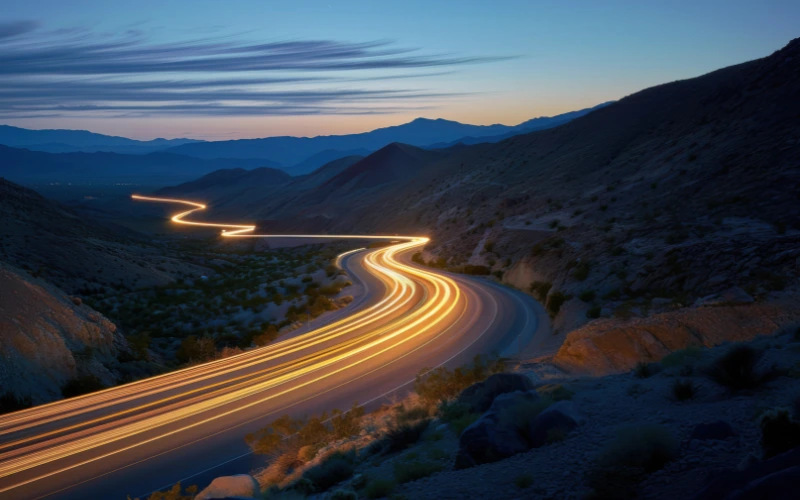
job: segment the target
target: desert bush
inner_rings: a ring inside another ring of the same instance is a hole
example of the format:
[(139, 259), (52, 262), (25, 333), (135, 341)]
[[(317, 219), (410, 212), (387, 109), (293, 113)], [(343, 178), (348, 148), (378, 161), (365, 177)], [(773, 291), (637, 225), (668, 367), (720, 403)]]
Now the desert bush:
[(474, 413), (468, 413), (450, 422), (450, 425), (454, 433), (458, 436), (462, 434), (465, 429), (480, 418), (480, 414)]
[(585, 281), (588, 277), (591, 267), (588, 261), (583, 261), (576, 266), (573, 271), (573, 277), (580, 281)]
[(355, 469), (355, 452), (346, 453), (336, 452), (327, 457), (323, 462), (316, 466), (310, 468), (303, 473), (303, 478), (308, 479), (313, 484), (315, 493), (325, 491), (339, 483), (353, 476)]
[(423, 406), (418, 406), (408, 409), (401, 405), (396, 408), (398, 408), (395, 418), (397, 424), (400, 425), (422, 420), (430, 417), (430, 412), (428, 408)]
[(647, 474), (660, 469), (667, 463), (677, 457), (678, 445), (675, 439), (669, 431), (663, 427), (652, 424), (643, 424), (622, 427), (618, 430), (617, 437), (600, 457), (600, 463), (611, 466), (632, 467), (641, 467)]
[(216, 348), (214, 340), (209, 337), (198, 337), (193, 334), (183, 339), (176, 353), (176, 358), (182, 363), (204, 362), (214, 358), (216, 354)]
[(436, 416), (445, 423), (449, 423), (462, 417), (470, 413), (470, 407), (468, 404), (451, 401), (443, 401), (438, 405)]
[(61, 387), (61, 391), (64, 397), (67, 398), (74, 397), (98, 391), (107, 388), (95, 375), (86, 375), (71, 379)]
[(633, 370), (635, 376), (642, 379), (651, 377), (655, 372), (654, 368), (651, 364), (643, 362), (638, 362)]
[(433, 406), (443, 401), (453, 400), (465, 389), (471, 385), (484, 380), (493, 374), (504, 371), (505, 365), (503, 358), (490, 357), (478, 355), (474, 358), (472, 363), (452, 370), (445, 367), (440, 367), (432, 370), (428, 369), (422, 369), (416, 378), (414, 389), (424, 404)]
[(522, 398), (518, 398), (515, 404), (502, 410), (498, 416), (499, 420), (506, 426), (510, 425), (516, 428), (518, 432), (524, 436), (528, 437), (528, 423), (534, 419), (543, 411), (555, 402), (547, 397), (541, 397), (534, 401)]
[(714, 360), (705, 370), (706, 375), (713, 381), (734, 391), (755, 388), (770, 379), (770, 373), (759, 372), (757, 365), (763, 353), (747, 345), (736, 345)]
[(567, 434), (563, 429), (559, 428), (551, 428), (547, 433), (545, 439), (545, 444), (552, 444), (558, 442), (565, 441)]
[(692, 381), (678, 379), (673, 382), (671, 389), (673, 398), (678, 401), (685, 401), (693, 398), (696, 394), (697, 389), (695, 385)]
[(404, 424), (393, 428), (388, 431), (385, 438), (389, 452), (393, 452), (400, 451), (419, 441), (423, 434), (429, 426), (431, 420), (427, 418), (411, 424)]
[(394, 491), (395, 485), (394, 481), (387, 479), (375, 479), (368, 482), (363, 492), (364, 496), (369, 499), (378, 499), (387, 497)]
[(765, 460), (800, 446), (800, 421), (795, 420), (791, 415), (789, 410), (784, 408), (776, 408), (765, 412), (761, 415), (758, 422), (762, 433), (760, 442)]
[(348, 438), (359, 434), (361, 430), (360, 422), (365, 413), (365, 409), (357, 404), (359, 403), (354, 403), (350, 410), (346, 412), (342, 412), (339, 410), (333, 410), (332, 414), (331, 423), (334, 437), (338, 439)]
[(30, 397), (18, 397), (10, 392), (5, 392), (0, 398), (0, 414), (8, 413), (32, 407), (32, 401)]
[(579, 295), (579, 299), (584, 302), (590, 302), (595, 299), (596, 293), (596, 292), (592, 290), (585, 290)]
[(294, 435), (302, 428), (303, 424), (302, 420), (292, 418), (287, 414), (275, 420), (265, 427), (257, 431), (246, 436), (245, 440), (255, 453), (277, 457), (296, 447), (296, 443), (293, 443), (290, 437)]
[(549, 294), (546, 305), (548, 311), (552, 316), (556, 316), (564, 302), (566, 302), (571, 296), (567, 295), (560, 291), (557, 291)]
[(555, 402), (566, 400), (571, 400), (574, 395), (574, 392), (560, 384), (551, 384), (542, 386), (536, 388), (537, 393), (550, 399)]
[(398, 462), (394, 464), (394, 472), (395, 480), (400, 484), (424, 478), (442, 470), (442, 465), (435, 462), (413, 460), (411, 461)]
[(587, 311), (586, 316), (587, 318), (594, 319), (599, 318), (601, 314), (602, 310), (600, 306), (594, 306)]
[(147, 500), (193, 500), (199, 488), (195, 485), (187, 487), (184, 491), (180, 482), (173, 485), (173, 487), (166, 491), (155, 492), (150, 495)]
[(331, 500), (358, 500), (358, 495), (355, 491), (347, 489), (340, 489), (333, 492), (330, 497)]
[(549, 292), (552, 287), (552, 283), (546, 282), (537, 281), (533, 281), (529, 287), (530, 291), (539, 302), (544, 302)]
[(528, 488), (533, 485), (534, 480), (531, 474), (526, 473), (518, 476), (515, 480), (515, 485), (520, 489), (524, 489)]

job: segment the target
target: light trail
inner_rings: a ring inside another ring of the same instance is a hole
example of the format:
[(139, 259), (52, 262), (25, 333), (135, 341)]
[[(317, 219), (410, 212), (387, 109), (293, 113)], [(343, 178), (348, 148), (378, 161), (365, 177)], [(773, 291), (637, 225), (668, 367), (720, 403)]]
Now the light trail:
[[(446, 335), (453, 315), (463, 315), (468, 304), (457, 283), (450, 278), (404, 264), (398, 257), (426, 244), (428, 238), (415, 236), (339, 235), (257, 235), (253, 225), (210, 223), (185, 220), (190, 215), (206, 208), (205, 204), (184, 200), (159, 198), (134, 195), (135, 200), (181, 204), (193, 207), (170, 217), (173, 223), (220, 229), (224, 238), (298, 238), (384, 240), (398, 240), (402, 243), (372, 250), (363, 257), (364, 268), (385, 286), (384, 296), (374, 304), (337, 321), (307, 333), (237, 355), (140, 381), (6, 415), (0, 416), (0, 493), (4, 493), (79, 467), (141, 448), (154, 449), (154, 454), (177, 438), (190, 442), (197, 433), (224, 426), (229, 419), (244, 419), (267, 404), (272, 414), (293, 404), (345, 385), (411, 354)], [(337, 266), (343, 257), (359, 250), (352, 250), (336, 257)]]

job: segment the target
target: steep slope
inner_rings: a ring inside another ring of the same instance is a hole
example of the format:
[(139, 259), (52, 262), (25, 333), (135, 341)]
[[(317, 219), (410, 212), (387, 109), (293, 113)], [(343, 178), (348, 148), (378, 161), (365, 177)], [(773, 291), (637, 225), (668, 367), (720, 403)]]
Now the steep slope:
[(55, 154), (0, 146), (0, 175), (17, 182), (54, 181), (68, 182), (85, 181), (130, 181), (167, 184), (196, 178), (200, 175), (222, 168), (238, 168), (251, 169), (271, 164), (263, 160), (220, 159), (206, 160), (170, 153), (159, 152), (142, 155), (126, 155), (114, 153), (67, 153)]
[(245, 190), (255, 187), (270, 189), (289, 183), (293, 179), (290, 175), (280, 170), (264, 167), (251, 170), (239, 169), (224, 169), (215, 171), (196, 180), (159, 190), (157, 194), (167, 196), (185, 196), (201, 200), (209, 201), (217, 199), (224, 199), (230, 196), (236, 196)]
[(365, 156), (370, 154), (370, 150), (363, 148), (345, 151), (335, 150), (326, 150), (318, 153), (290, 167), (288, 167), (282, 169), (291, 175), (296, 176), (312, 173), (320, 167), (338, 159), (355, 156)]
[(42, 197), (33, 191), (0, 178), (0, 261), (4, 261), (48, 280), (70, 294), (87, 287), (109, 286), (118, 287), (148, 286), (172, 282), (175, 273), (197, 273), (197, 268), (169, 256), (166, 248), (153, 244), (148, 240), (133, 237), (129, 234), (123, 235), (77, 215), (63, 206)]
[[(394, 142), (404, 143), (420, 147), (432, 144), (453, 142), (465, 137), (486, 137), (522, 133), (533, 129), (559, 125), (570, 119), (587, 111), (583, 110), (552, 117), (544, 117), (527, 121), (517, 126), (495, 125), (472, 125), (441, 119), (431, 119), (419, 118), (406, 124), (377, 129), (366, 133), (334, 136), (302, 137), (273, 137), (258, 139), (234, 140), (182, 145), (170, 148), (170, 152), (202, 158), (266, 158), (288, 166), (311, 160), (313, 156), (326, 151), (340, 151), (342, 156), (351, 155), (360, 151), (375, 151)], [(323, 160), (331, 160), (336, 158), (329, 153)], [(323, 163), (315, 162), (317, 166)]]
[(203, 141), (183, 138), (167, 140), (160, 138), (148, 141), (135, 140), (122, 137), (99, 134), (83, 130), (74, 130), (52, 129), (34, 130), (4, 125), (0, 125), (0, 144), (13, 147), (20, 147), (36, 151), (55, 152), (96, 152), (100, 151), (133, 154), (144, 154), (184, 144)]
[(21, 400), (30, 399), (32, 403), (42, 403), (61, 397), (61, 386), (78, 376), (94, 376), (107, 385), (113, 383), (116, 377), (107, 367), (114, 365), (118, 354), (127, 350), (127, 343), (114, 324), (92, 309), (71, 298), (56, 288), (0, 261), (0, 386), (5, 394), (10, 394)]
[(646, 89), (555, 129), (518, 136), (496, 144), (459, 148), (405, 188), (395, 189), (369, 208), (342, 221), (347, 230), (429, 231), (434, 236), (427, 255), (445, 258), (449, 265), (486, 265), (517, 287), (534, 288), (555, 315), (556, 331), (569, 331), (595, 315), (629, 317), (691, 304), (700, 298), (717, 296), (736, 286), (758, 300), (768, 300), (772, 292), (796, 287), (795, 259), (800, 256), (799, 193), (800, 186), (800, 40), (796, 40), (769, 57), (716, 71), (705, 76)]

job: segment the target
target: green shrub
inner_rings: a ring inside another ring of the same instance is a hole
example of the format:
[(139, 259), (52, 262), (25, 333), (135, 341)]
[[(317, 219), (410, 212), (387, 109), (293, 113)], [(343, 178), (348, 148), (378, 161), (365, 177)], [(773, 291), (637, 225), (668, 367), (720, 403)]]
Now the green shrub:
[(555, 402), (566, 400), (571, 400), (574, 395), (574, 392), (560, 384), (550, 384), (548, 385), (541, 386), (536, 389), (537, 393), (550, 399)]
[(600, 306), (594, 306), (587, 311), (586, 316), (587, 318), (594, 319), (599, 318), (601, 314), (602, 310)]
[(5, 392), (0, 398), (0, 414), (8, 413), (32, 407), (32, 401), (30, 397), (19, 397), (19, 398), (10, 392)]
[(553, 404), (553, 400), (547, 397), (540, 397), (537, 401), (532, 401), (523, 398), (519, 398), (514, 405), (506, 408), (499, 413), (498, 417), (500, 421), (515, 428), (524, 436), (528, 436), (528, 423), (538, 416), (540, 413)]
[(758, 371), (757, 366), (762, 356), (761, 352), (747, 345), (735, 345), (724, 354), (718, 357), (706, 368), (705, 372), (711, 380), (734, 391), (755, 388), (771, 378), (771, 374)]
[(515, 485), (520, 489), (524, 489), (528, 488), (533, 485), (534, 480), (531, 474), (525, 473), (518, 476), (515, 480)]
[(400, 462), (394, 463), (394, 472), (395, 480), (400, 484), (424, 478), (442, 470), (443, 468), (441, 464), (434, 462), (413, 460), (415, 461)]
[(179, 482), (172, 486), (173, 487), (166, 491), (155, 492), (150, 495), (147, 500), (193, 500), (198, 491), (198, 487), (194, 485), (188, 487), (184, 490)]
[(634, 375), (638, 378), (648, 378), (654, 374), (655, 372), (652, 365), (644, 362), (640, 362), (635, 365), (634, 371)]
[(680, 379), (673, 382), (671, 390), (674, 399), (678, 401), (685, 401), (694, 398), (697, 389), (694, 383), (689, 380), (680, 380)]
[(347, 489), (340, 489), (334, 491), (330, 497), (331, 500), (358, 500), (358, 495), (355, 491)]
[(788, 409), (780, 408), (765, 411), (760, 417), (758, 422), (762, 433), (760, 442), (765, 460), (800, 446), (800, 422), (792, 418)]
[(667, 463), (677, 457), (678, 445), (675, 439), (668, 430), (660, 426), (652, 424), (643, 424), (623, 427), (619, 429), (616, 438), (598, 460), (603, 464), (612, 466), (641, 467), (647, 474), (660, 469)]
[(400, 405), (396, 415), (396, 423), (400, 425), (409, 423), (429, 418), (430, 417), (430, 413), (427, 407), (419, 406), (406, 410), (404, 406)]
[(449, 423), (462, 417), (470, 413), (470, 407), (468, 404), (448, 401), (444, 401), (437, 407), (437, 417), (445, 423)]
[(431, 406), (436, 405), (443, 401), (453, 400), (465, 389), (471, 385), (484, 380), (493, 374), (505, 371), (504, 359), (479, 355), (474, 358), (472, 363), (452, 370), (445, 367), (440, 367), (432, 370), (424, 368), (416, 377), (414, 389), (424, 403)]
[(61, 389), (62, 394), (66, 398), (74, 397), (98, 391), (107, 388), (95, 375), (84, 375), (86, 376), (77, 377), (70, 380), (64, 384)]
[(365, 409), (357, 404), (359, 403), (354, 403), (350, 410), (346, 412), (341, 411), (336, 409), (332, 411), (331, 423), (334, 437), (338, 439), (348, 438), (357, 435), (361, 432), (360, 422), (365, 413)]
[(450, 425), (454, 433), (458, 436), (460, 436), (466, 428), (479, 419), (481, 415), (476, 413), (468, 413), (450, 422)]
[(545, 440), (546, 444), (550, 444), (563, 441), (566, 439), (566, 433), (563, 429), (559, 428), (553, 428), (548, 431)]
[(387, 497), (394, 491), (395, 485), (394, 481), (387, 479), (375, 479), (368, 482), (363, 492), (367, 499), (378, 499)]
[(591, 290), (585, 290), (579, 295), (579, 299), (584, 302), (591, 302), (596, 296), (596, 295), (595, 291)]
[(314, 491), (318, 492), (325, 491), (339, 483), (353, 476), (355, 469), (355, 452), (347, 453), (335, 452), (329, 456), (320, 464), (310, 468), (304, 472), (303, 478), (308, 479), (314, 485)]
[(427, 418), (412, 424), (404, 424), (390, 429), (385, 438), (388, 445), (388, 451), (392, 452), (404, 450), (411, 445), (419, 441), (425, 431), (429, 426), (431, 420)]
[(545, 302), (547, 295), (552, 287), (552, 283), (546, 282), (537, 281), (533, 281), (529, 286), (530, 292), (541, 302)]
[(573, 271), (573, 277), (580, 281), (585, 281), (588, 277), (591, 267), (588, 261), (583, 261), (576, 266)]
[(549, 294), (546, 306), (551, 316), (556, 316), (564, 302), (565, 302), (571, 298), (569, 295), (566, 295), (560, 291), (557, 291)]

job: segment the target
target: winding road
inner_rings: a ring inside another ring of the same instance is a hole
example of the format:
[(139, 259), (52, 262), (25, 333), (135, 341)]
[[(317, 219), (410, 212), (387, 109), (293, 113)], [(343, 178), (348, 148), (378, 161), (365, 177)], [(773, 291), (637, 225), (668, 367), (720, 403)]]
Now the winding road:
[(178, 481), (205, 486), (216, 476), (245, 472), (264, 464), (264, 458), (252, 455), (243, 438), (280, 415), (306, 416), (335, 408), (347, 409), (356, 401), (370, 409), (411, 391), (415, 374), (425, 367), (464, 365), (477, 354), (494, 352), (511, 357), (530, 342), (538, 327), (537, 304), (525, 294), (482, 280), (423, 269), (411, 262), (410, 256), (429, 240), (422, 237), (347, 235), (256, 235), (254, 226), (203, 223), (185, 220), (189, 215), (206, 208), (203, 204), (182, 200), (134, 196), (138, 200), (182, 204), (192, 208), (171, 217), (177, 223), (220, 228), (224, 237), (317, 238), (377, 239), (399, 241), (391, 246), (347, 252), (337, 260), (353, 280), (366, 290), (363, 298), (349, 307), (349, 316), (320, 319), (314, 330), (238, 355), (94, 393), (0, 416), (0, 499), (125, 499), (127, 495), (142, 497)]

